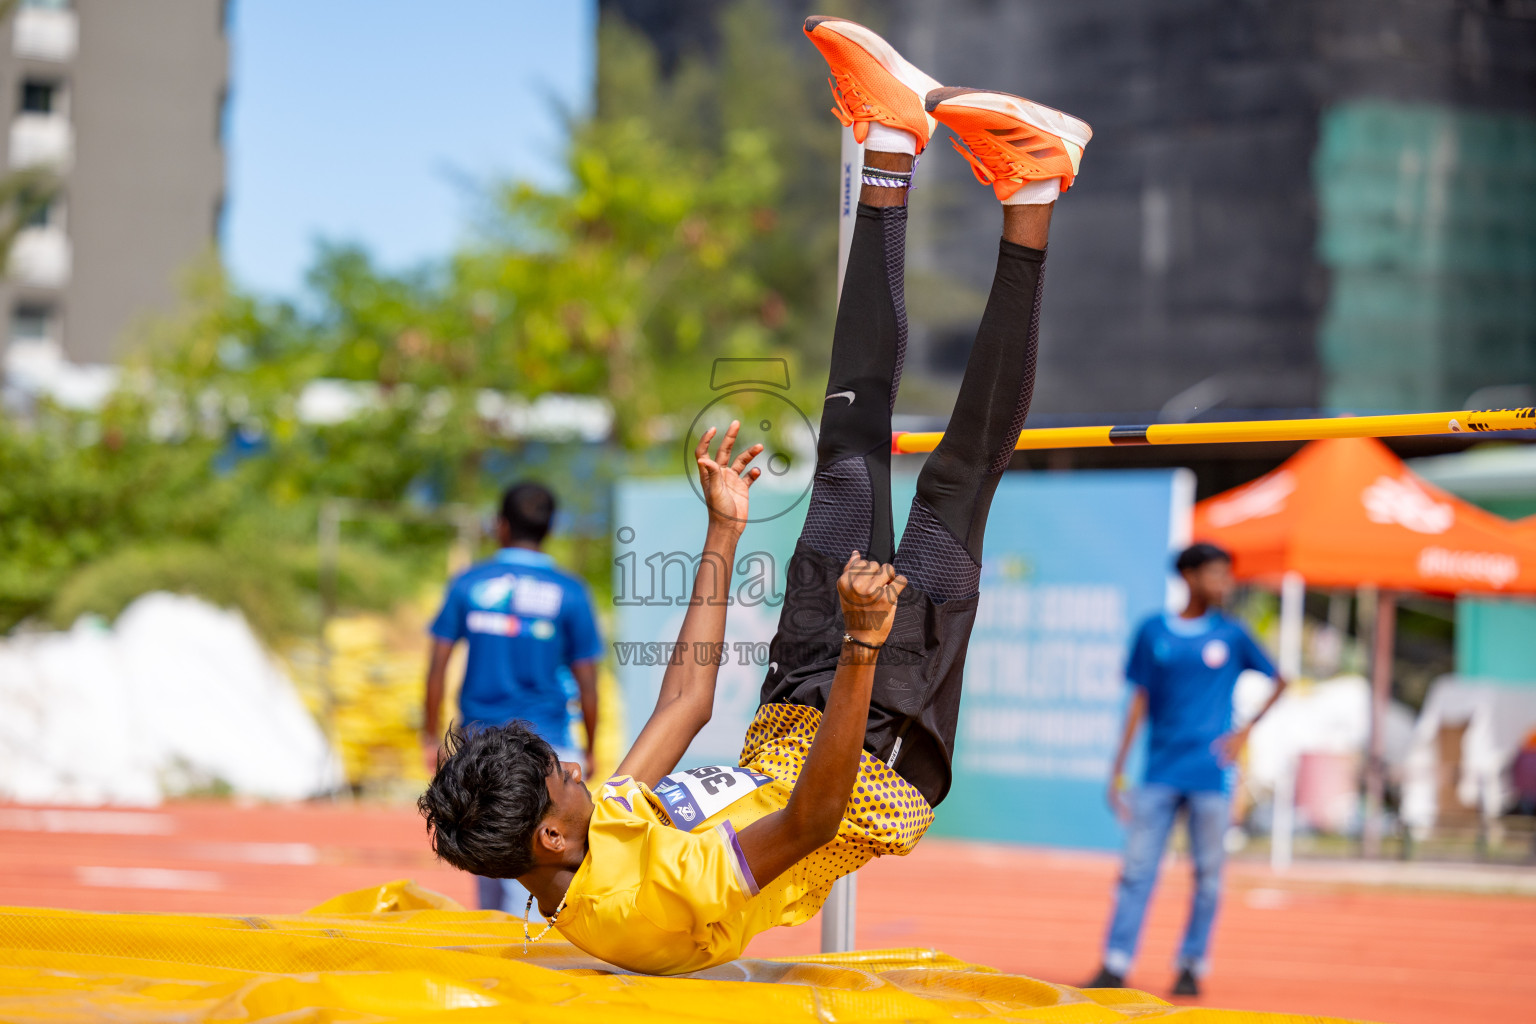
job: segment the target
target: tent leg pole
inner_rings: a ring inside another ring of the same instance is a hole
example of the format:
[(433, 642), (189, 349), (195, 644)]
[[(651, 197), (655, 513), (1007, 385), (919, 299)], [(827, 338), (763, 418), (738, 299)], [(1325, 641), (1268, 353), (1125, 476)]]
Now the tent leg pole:
[(1292, 862), (1293, 848), (1295, 804), (1295, 785), (1299, 755), (1291, 755), (1286, 757), (1276, 781), (1273, 797), (1271, 840), (1271, 871), (1278, 873), (1288, 870)]
[(1305, 594), (1306, 587), (1304, 578), (1298, 572), (1288, 571), (1282, 577), (1279, 640), (1279, 671), (1282, 677), (1289, 681), (1294, 681), (1301, 677)]
[(1371, 693), (1369, 744), (1366, 768), (1366, 796), (1362, 835), (1362, 851), (1365, 857), (1375, 858), (1381, 856), (1383, 835), (1383, 808), (1385, 784), (1385, 754), (1383, 730), (1391, 687), (1395, 641), (1396, 594), (1382, 591), (1377, 598)]

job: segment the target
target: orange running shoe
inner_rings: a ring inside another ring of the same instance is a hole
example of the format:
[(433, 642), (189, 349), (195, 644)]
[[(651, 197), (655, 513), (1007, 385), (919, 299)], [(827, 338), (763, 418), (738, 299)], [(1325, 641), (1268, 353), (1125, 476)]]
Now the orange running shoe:
[(924, 109), (924, 100), (930, 91), (941, 88), (941, 84), (908, 62), (884, 39), (869, 29), (849, 20), (826, 16), (811, 16), (804, 23), (804, 31), (830, 65), (833, 95), (837, 105), (832, 111), (844, 126), (852, 127), (857, 142), (864, 143), (872, 121), (915, 134), (917, 153), (923, 152), (937, 123)]
[(971, 163), (978, 181), (991, 186), (1000, 200), (1006, 200), (1028, 181), (1060, 178), (1063, 192), (1072, 185), (1083, 151), (1092, 134), (1089, 124), (1064, 113), (1008, 93), (947, 86), (928, 93), (925, 102), (926, 111), (961, 137), (954, 147)]

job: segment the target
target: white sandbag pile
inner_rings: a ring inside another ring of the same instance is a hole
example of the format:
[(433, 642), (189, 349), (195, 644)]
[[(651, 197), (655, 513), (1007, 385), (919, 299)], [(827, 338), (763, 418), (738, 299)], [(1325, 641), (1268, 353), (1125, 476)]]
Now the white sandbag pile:
[[(1369, 741), (1371, 692), (1370, 683), (1362, 676), (1350, 674), (1291, 687), (1269, 713), (1253, 728), (1248, 748), (1247, 771), (1252, 783), (1261, 789), (1272, 790), (1282, 772), (1293, 771), (1297, 758), (1306, 753), (1363, 754)], [(1389, 767), (1401, 764), (1407, 754), (1415, 716), (1410, 708), (1393, 700), (1388, 706), (1384, 727), (1384, 758)], [(1259, 673), (1249, 671), (1241, 676), (1234, 696), (1235, 718), (1239, 723), (1251, 719), (1272, 693), (1273, 681)]]
[[(1432, 683), (1412, 736), (1410, 753), (1403, 771), (1402, 816), (1418, 838), (1426, 838), (1442, 813), (1453, 809), (1439, 807), (1440, 798), (1452, 795), (1441, 790), (1442, 777), (1448, 774), (1457, 800), (1466, 808), (1474, 808), (1489, 822), (1503, 814), (1517, 798), (1508, 771), (1536, 723), (1536, 690), (1446, 674)], [(1459, 766), (1441, 765), (1440, 732), (1443, 727), (1465, 726), (1460, 742)]]
[(156, 593), (140, 597), (110, 626), (85, 618), (67, 632), (24, 635), (0, 641), (0, 800), (34, 803), (153, 805), (168, 796), (227, 787), (235, 795), (274, 800), (301, 799), (337, 790), (344, 782), (339, 761), (289, 679), (258, 642), (242, 616), (188, 596)]

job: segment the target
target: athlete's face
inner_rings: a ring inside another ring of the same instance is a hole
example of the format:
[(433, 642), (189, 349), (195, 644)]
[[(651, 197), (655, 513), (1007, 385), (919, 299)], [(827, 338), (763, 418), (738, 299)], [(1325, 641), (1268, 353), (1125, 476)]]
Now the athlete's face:
[(581, 764), (573, 761), (557, 762), (556, 769), (545, 779), (551, 801), (548, 817), (564, 822), (581, 822), (583, 836), (586, 822), (590, 816), (593, 800), (584, 780)]
[(593, 799), (585, 784), (581, 765), (576, 762), (557, 762), (555, 769), (545, 778), (550, 800), (550, 807), (540, 827), (536, 844), (543, 847), (552, 862), (578, 865), (584, 856), (587, 831), (593, 808)]
[(557, 762), (555, 771), (551, 772), (546, 781), (551, 797), (551, 813), (556, 814), (556, 808), (568, 805), (592, 807), (592, 795), (585, 785), (581, 764), (573, 761)]
[(1189, 587), (1191, 596), (1200, 600), (1210, 607), (1222, 607), (1228, 601), (1235, 586), (1231, 563), (1223, 559), (1215, 559), (1195, 569), (1186, 571), (1183, 575)]

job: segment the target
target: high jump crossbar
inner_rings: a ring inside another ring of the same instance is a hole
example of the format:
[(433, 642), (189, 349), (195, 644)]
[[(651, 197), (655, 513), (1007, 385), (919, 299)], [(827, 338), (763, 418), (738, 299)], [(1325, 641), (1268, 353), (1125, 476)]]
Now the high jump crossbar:
[[(1199, 444), (1280, 441), (1307, 441), (1320, 439), (1430, 435), (1521, 430), (1536, 430), (1536, 408), (1529, 408), (1279, 420), (1154, 424), (1127, 426), (1090, 426), (1029, 429), (1022, 431), (1015, 450), (1029, 450), (1146, 445)], [(933, 451), (943, 436), (942, 432), (893, 432), (892, 453), (919, 453)]]

